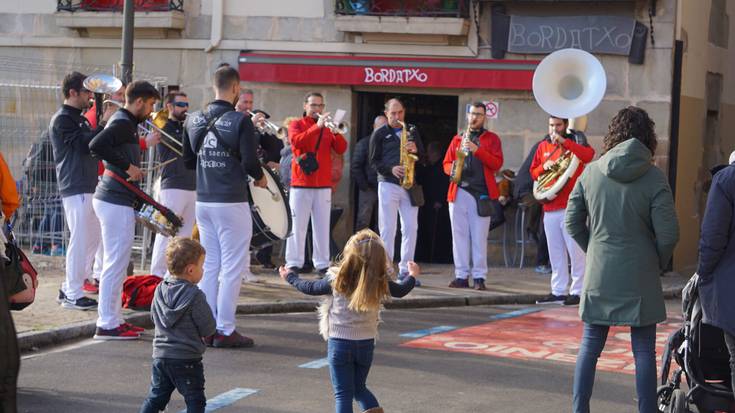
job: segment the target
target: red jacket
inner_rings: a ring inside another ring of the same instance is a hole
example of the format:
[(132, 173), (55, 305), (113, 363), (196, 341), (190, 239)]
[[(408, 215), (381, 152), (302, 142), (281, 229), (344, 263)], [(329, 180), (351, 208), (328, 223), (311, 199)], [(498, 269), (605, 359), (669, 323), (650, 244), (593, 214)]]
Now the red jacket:
[(543, 205), (543, 210), (547, 212), (559, 210), (566, 208), (569, 196), (578, 178), (584, 170), (584, 166), (593, 159), (595, 152), (593, 148), (589, 146), (585, 146), (577, 143), (570, 137), (565, 140), (563, 145), (563, 150), (555, 150), (557, 146), (546, 139), (539, 144), (530, 168), (530, 174), (534, 181), (544, 172), (543, 165), (547, 160), (554, 161), (558, 159), (566, 150), (569, 150), (579, 158), (580, 164), (575, 173), (552, 201)]
[[(492, 199), (498, 199), (499, 192), (495, 178), (495, 173), (502, 167), (503, 161), (503, 156), (501, 142), (498, 136), (494, 133), (486, 130), (479, 138), (479, 146), (473, 156), (480, 160), (483, 165), (485, 181), (487, 186), (489, 197)], [(444, 172), (450, 176), (453, 161), (456, 160), (456, 152), (461, 147), (462, 136), (455, 135), (448, 148), (443, 161)], [(458, 185), (450, 181), (447, 197), (448, 202), (455, 202)]]
[[(332, 188), (332, 149), (338, 154), (343, 154), (347, 148), (347, 142), (341, 134), (334, 135), (329, 128), (318, 128), (315, 120), (309, 117), (303, 117), (289, 123), (288, 134), (291, 144), (293, 155), (291, 167), (292, 168), (291, 187), (321, 188)], [(310, 175), (304, 174), (297, 162), (297, 158), (301, 155), (315, 150), (321, 132), (321, 139), (316, 157), (319, 166), (317, 170)]]

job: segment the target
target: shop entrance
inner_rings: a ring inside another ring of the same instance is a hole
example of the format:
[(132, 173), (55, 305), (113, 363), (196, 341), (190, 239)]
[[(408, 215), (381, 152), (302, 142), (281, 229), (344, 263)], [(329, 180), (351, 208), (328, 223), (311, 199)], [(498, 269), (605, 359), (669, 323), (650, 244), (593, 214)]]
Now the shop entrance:
[[(425, 156), (420, 160), (421, 166), (417, 168), (417, 181), (423, 185), (426, 202), (419, 212), (419, 224), (418, 239), (416, 247), (415, 260), (421, 262), (447, 263), (452, 261), (451, 245), (451, 234), (446, 197), (448, 185), (448, 178), (443, 172), (441, 163), (451, 139), (457, 132), (458, 96), (414, 94), (402, 94), (375, 92), (357, 92), (357, 122), (354, 135), (358, 140), (368, 138), (372, 132), (374, 118), (383, 113), (385, 101), (397, 96), (404, 102), (406, 109), (405, 122), (415, 125), (419, 132), (425, 148)], [(371, 227), (377, 231), (377, 206), (376, 206)], [(400, 253), (400, 228), (395, 249), (396, 259)], [(355, 190), (354, 205), (358, 205), (357, 190)]]

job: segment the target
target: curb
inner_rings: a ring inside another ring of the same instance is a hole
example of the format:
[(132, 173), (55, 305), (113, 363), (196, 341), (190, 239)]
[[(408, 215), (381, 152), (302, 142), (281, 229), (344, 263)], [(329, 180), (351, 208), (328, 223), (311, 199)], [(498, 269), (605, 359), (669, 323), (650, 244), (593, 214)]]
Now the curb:
[[(544, 294), (509, 294), (508, 295), (425, 297), (409, 298), (394, 300), (385, 303), (385, 309), (435, 308), (440, 307), (455, 307), (489, 305), (533, 304)], [(76, 339), (91, 338), (95, 333), (96, 325), (94, 321), (76, 323), (47, 330), (22, 333), (18, 336), (18, 344), (21, 352), (35, 351), (42, 347), (59, 344)], [(265, 314), (311, 312), (315, 311), (320, 301), (288, 301), (248, 304), (241, 304), (237, 306), (237, 314)], [(126, 317), (126, 321), (138, 325), (148, 328), (152, 328), (152, 321), (148, 312), (135, 312)], [(669, 287), (663, 291), (664, 299), (680, 298), (682, 286)]]

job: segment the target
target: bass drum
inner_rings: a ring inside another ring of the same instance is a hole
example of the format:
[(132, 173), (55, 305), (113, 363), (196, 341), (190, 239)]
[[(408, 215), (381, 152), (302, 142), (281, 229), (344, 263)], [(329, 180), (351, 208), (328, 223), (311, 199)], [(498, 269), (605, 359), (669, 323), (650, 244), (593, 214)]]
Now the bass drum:
[(267, 180), (267, 188), (255, 187), (253, 179), (249, 181), (251, 212), (253, 224), (253, 232), (250, 249), (257, 250), (268, 246), (277, 241), (284, 240), (291, 234), (292, 224), (291, 212), (287, 196), (277, 175), (267, 167), (261, 166), (263, 173)]

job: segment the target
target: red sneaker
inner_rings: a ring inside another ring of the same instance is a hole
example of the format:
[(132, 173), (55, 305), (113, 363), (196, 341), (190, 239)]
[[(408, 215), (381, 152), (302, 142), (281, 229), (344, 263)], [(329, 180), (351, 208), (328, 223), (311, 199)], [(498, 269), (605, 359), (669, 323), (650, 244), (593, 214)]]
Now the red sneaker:
[(237, 331), (233, 331), (231, 335), (227, 336), (217, 333), (214, 335), (213, 342), (213, 347), (222, 348), (249, 348), (254, 346), (254, 342), (251, 338), (241, 335)]
[(141, 333), (145, 331), (145, 329), (141, 327), (125, 322), (126, 323), (121, 324), (121, 327), (127, 329), (128, 331), (132, 331), (136, 333)]
[(93, 338), (97, 340), (135, 340), (140, 338), (140, 334), (136, 332), (126, 329), (121, 325), (116, 328), (112, 329), (103, 329), (99, 327), (96, 328), (96, 332)]
[(100, 281), (96, 280), (85, 279), (84, 282), (83, 286), (83, 290), (85, 293), (92, 294), (98, 294), (99, 292), (99, 282)]

